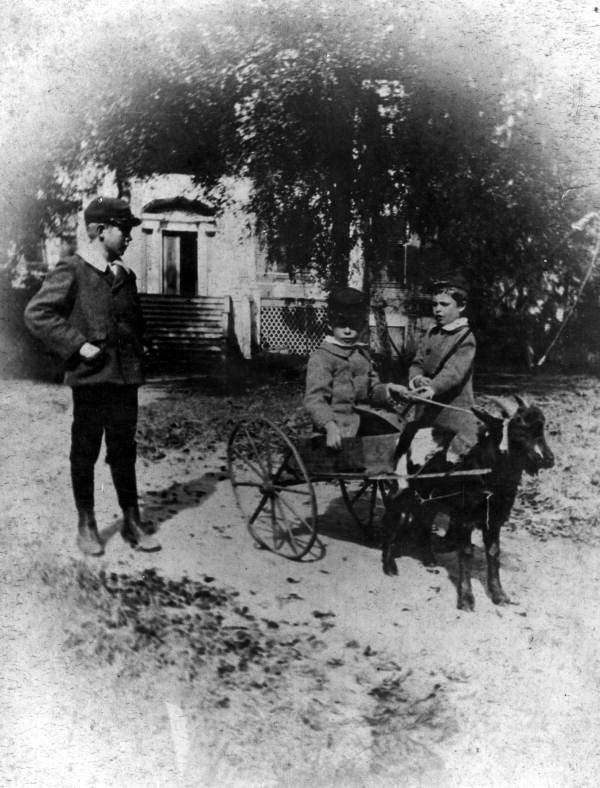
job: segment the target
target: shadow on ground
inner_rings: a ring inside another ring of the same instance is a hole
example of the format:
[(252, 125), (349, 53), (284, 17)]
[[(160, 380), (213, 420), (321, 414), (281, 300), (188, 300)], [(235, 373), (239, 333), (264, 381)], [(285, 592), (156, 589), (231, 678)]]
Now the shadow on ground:
[[(141, 512), (144, 523), (151, 526), (151, 530), (157, 531), (163, 523), (167, 522), (183, 510), (198, 507), (215, 491), (217, 483), (222, 477), (220, 473), (208, 472), (198, 478), (182, 482), (174, 482), (168, 487), (161, 490), (150, 490), (146, 492), (141, 501)], [(120, 518), (102, 531), (101, 538), (106, 541), (116, 534), (120, 532), (123, 520)]]
[[(384, 506), (378, 505), (375, 511), (374, 526), (370, 543), (366, 543), (364, 537), (348, 510), (341, 496), (336, 496), (331, 499), (324, 512), (318, 518), (318, 535), (349, 543), (362, 545), (367, 549), (380, 551), (382, 538), (381, 521)], [(432, 533), (432, 547), (436, 560), (436, 566), (425, 568), (429, 573), (437, 574), (444, 570), (458, 594), (459, 567), (456, 550), (448, 551), (443, 540), (437, 533)], [(487, 590), (487, 562), (484, 549), (474, 543), (471, 573), (473, 582), (479, 582), (489, 597)], [(422, 553), (414, 534), (408, 533), (395, 544), (394, 558), (408, 557), (422, 563)], [(503, 552), (501, 557), (502, 567), (506, 570), (516, 569), (518, 563), (509, 552)], [(510, 587), (506, 590), (510, 597)], [(479, 538), (475, 532), (474, 539)]]

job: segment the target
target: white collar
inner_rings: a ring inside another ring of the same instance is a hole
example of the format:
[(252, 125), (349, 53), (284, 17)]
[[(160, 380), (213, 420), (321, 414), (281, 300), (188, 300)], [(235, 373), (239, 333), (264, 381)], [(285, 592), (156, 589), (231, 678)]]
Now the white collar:
[(87, 244), (82, 250), (78, 250), (79, 256), (83, 258), (87, 263), (91, 265), (99, 271), (104, 273), (110, 265), (119, 265), (124, 268), (125, 271), (129, 273), (129, 268), (119, 257), (111, 262), (110, 262), (105, 259), (97, 247), (92, 244)]
[(459, 328), (468, 326), (468, 319), (465, 317), (460, 317), (448, 324), (441, 326), (441, 330), (449, 332), (455, 330)]
[(357, 347), (362, 348), (366, 348), (367, 344), (363, 342), (355, 342), (351, 344), (345, 343), (338, 340), (332, 335), (329, 335), (324, 338), (324, 342), (335, 345), (340, 347), (353, 349)]

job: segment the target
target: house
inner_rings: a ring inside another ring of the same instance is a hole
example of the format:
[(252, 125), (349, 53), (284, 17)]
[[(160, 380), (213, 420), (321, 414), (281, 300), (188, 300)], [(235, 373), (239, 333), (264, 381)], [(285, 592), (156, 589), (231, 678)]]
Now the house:
[[(267, 268), (266, 259), (243, 206), (248, 194), (246, 184), (237, 182), (229, 186), (227, 208), (218, 214), (189, 176), (169, 175), (131, 184), (130, 197), (132, 212), (142, 219), (141, 226), (132, 229), (132, 241), (123, 259), (136, 274), (144, 311), (164, 365), (190, 368), (234, 352), (248, 358), (259, 352), (307, 356), (319, 345), (326, 330), (326, 295), (317, 284), (306, 278), (292, 282), (286, 271)], [(407, 290), (404, 282), (395, 282), (393, 274), (384, 277), (376, 286), (373, 299), (380, 321), (384, 317), (391, 355), (401, 355), (409, 344), (414, 327), (406, 307)], [(78, 240), (83, 241), (85, 230), (80, 219), (77, 231)], [(375, 331), (375, 312), (371, 317), (372, 334), (375, 339), (382, 333)], [(59, 259), (58, 241), (49, 258)], [(62, 245), (71, 243), (69, 238), (62, 238)]]

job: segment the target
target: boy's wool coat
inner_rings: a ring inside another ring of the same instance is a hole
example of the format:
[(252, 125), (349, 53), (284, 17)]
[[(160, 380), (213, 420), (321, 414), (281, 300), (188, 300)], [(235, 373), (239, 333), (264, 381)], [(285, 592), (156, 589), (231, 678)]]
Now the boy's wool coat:
[[(144, 322), (134, 272), (123, 270), (124, 276), (112, 284), (106, 275), (76, 254), (60, 261), (54, 270), (49, 273), (40, 290), (29, 303), (25, 312), (25, 323), (32, 333), (43, 341), (48, 348), (66, 361), (65, 383), (72, 386), (106, 383), (140, 385), (143, 381), (142, 363)], [(101, 348), (102, 354), (96, 363), (86, 364), (79, 354), (79, 350), (86, 341)]]
[(354, 405), (370, 401), (376, 405), (385, 406), (387, 399), (387, 390), (374, 370), (368, 349), (358, 346), (344, 347), (325, 341), (310, 357), (307, 368), (304, 404), (316, 427), (322, 428), (330, 421), (335, 420), (340, 427), (344, 438), (356, 435), (360, 422), (360, 417), (354, 410)]
[[(462, 326), (449, 330), (434, 325), (427, 333), (421, 342), (409, 370), (409, 381), (419, 374), (431, 378), (435, 401), (466, 409), (470, 413), (463, 413), (434, 406), (427, 406), (422, 421), (453, 433), (459, 433), (472, 440), (476, 440), (478, 432), (478, 421), (470, 411), (474, 403), (472, 381), (476, 344), (475, 337), (468, 327)], [(447, 357), (447, 360), (438, 371), (439, 366)]]

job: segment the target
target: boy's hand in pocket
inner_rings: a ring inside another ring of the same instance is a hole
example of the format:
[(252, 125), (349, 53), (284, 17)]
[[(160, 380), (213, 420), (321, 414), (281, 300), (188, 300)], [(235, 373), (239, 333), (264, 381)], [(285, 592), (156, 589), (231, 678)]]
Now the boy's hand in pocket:
[(82, 357), (85, 361), (92, 361), (101, 353), (101, 349), (97, 346), (89, 342), (85, 342), (80, 349), (79, 352)]

